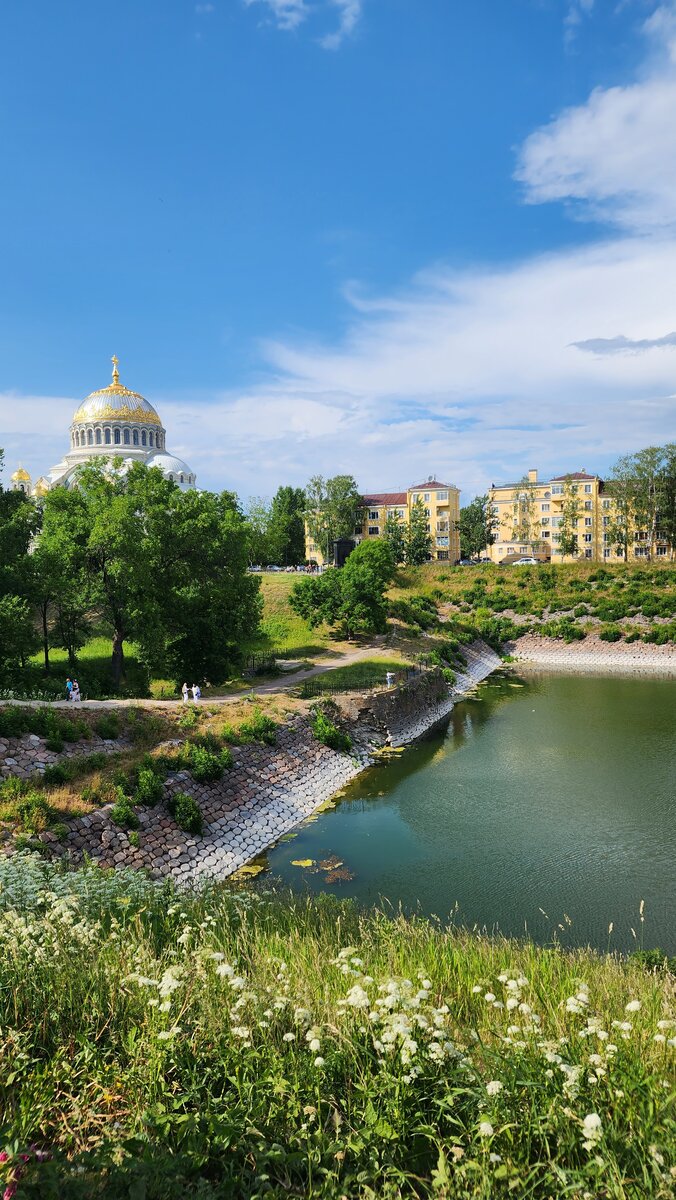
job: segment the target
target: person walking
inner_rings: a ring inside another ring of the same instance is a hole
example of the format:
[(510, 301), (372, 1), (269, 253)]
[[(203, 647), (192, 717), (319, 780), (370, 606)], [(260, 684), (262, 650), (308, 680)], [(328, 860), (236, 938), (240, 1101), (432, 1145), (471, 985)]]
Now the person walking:
[(186, 682), (183, 683), (181, 690), (184, 705), (188, 703), (189, 699), (190, 690)]
[(71, 698), (73, 702), (81, 702), (81, 697), (79, 685), (77, 680), (75, 679), (72, 687)]
[(69, 702), (72, 698), (73, 682), (69, 676), (66, 682), (66, 698)]
[(201, 697), (201, 690), (199, 684), (195, 683), (192, 687), (192, 693), (194, 701), (198, 701)]

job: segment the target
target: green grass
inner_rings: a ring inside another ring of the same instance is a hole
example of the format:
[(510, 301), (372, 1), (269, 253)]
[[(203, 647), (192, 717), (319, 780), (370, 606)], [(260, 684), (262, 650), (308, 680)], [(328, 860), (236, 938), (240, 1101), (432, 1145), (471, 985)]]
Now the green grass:
[(306, 658), (335, 651), (337, 647), (336, 640), (325, 627), (310, 629), (309, 625), (289, 608), (288, 601), (293, 584), (303, 577), (281, 574), (263, 574), (261, 578), (261, 593), (264, 605), (260, 634), (247, 648), (248, 653), (259, 653), (270, 652), (280, 657), (293, 658)]
[[(113, 695), (111, 669), (112, 639), (105, 636), (98, 636), (90, 639), (78, 653), (78, 663), (75, 669), (69, 667), (67, 651), (59, 649), (50, 650), (50, 676), (44, 674), (42, 653), (34, 655), (26, 672), (25, 684), (35, 691), (47, 690), (58, 698), (66, 698), (65, 678), (75, 676), (79, 682), (83, 698), (98, 698)], [(149, 694), (147, 673), (138, 658), (134, 643), (125, 643), (123, 682), (120, 695), (144, 697)], [(20, 682), (24, 684), (23, 676)]]
[(355, 663), (328, 669), (325, 673), (300, 684), (301, 690), (310, 688), (313, 695), (324, 686), (327, 691), (337, 691), (343, 688), (347, 691), (372, 688), (386, 684), (386, 672), (393, 672), (398, 675), (412, 665), (400, 659), (374, 657), (373, 659), (365, 659)]
[(221, 890), (176, 896), (130, 871), (61, 873), (32, 855), (0, 860), (0, 1025), (2, 1029), (0, 1091), (5, 1186), (20, 1178), (21, 1198), (188, 1200), (272, 1197), (499, 1200), (503, 1197), (638, 1200), (672, 1196), (675, 1134), (673, 1111), (674, 982), (663, 972), (588, 953), (546, 949), (381, 913), (364, 914), (332, 898), (286, 898)]

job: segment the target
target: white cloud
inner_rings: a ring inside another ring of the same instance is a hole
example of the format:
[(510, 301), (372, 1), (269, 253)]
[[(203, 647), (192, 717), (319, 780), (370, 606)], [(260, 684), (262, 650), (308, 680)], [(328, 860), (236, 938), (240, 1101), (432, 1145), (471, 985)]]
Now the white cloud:
[(295, 30), (308, 16), (310, 11), (304, 0), (244, 0), (245, 5), (249, 6), (262, 3), (266, 5), (279, 28), (285, 30)]
[(336, 31), (321, 38), (319, 43), (326, 49), (334, 50), (339, 48), (345, 39), (353, 33), (362, 15), (362, 0), (331, 0), (332, 5), (339, 10), (339, 26)]
[(650, 55), (644, 66), (643, 77), (626, 86), (594, 90), (586, 103), (568, 109), (526, 139), (515, 176), (525, 185), (527, 202), (538, 203), (549, 201), (570, 201), (581, 215), (609, 221), (635, 232), (674, 226), (676, 222), (676, 8), (669, 5), (658, 8), (643, 28), (650, 41)]
[(337, 50), (346, 38), (353, 33), (362, 14), (362, 0), (323, 0), (323, 4), (309, 4), (304, 0), (243, 0), (246, 6), (265, 4), (272, 18), (280, 29), (290, 31), (295, 30), (313, 14), (325, 16), (331, 11), (337, 10), (338, 28), (318, 38), (319, 43), (324, 49)]

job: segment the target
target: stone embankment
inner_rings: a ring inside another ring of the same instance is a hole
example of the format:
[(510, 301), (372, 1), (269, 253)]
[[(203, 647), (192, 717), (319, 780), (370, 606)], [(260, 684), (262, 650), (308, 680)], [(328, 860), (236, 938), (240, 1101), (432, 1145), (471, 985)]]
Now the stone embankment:
[(85, 742), (72, 743), (59, 752), (50, 751), (46, 748), (45, 739), (35, 734), (26, 734), (20, 737), (5, 737), (0, 740), (0, 779), (12, 776), (27, 780), (36, 774), (41, 774), (47, 767), (75, 757), (97, 753), (113, 754), (129, 748), (131, 744), (127, 739), (109, 740), (93, 736)]
[[(165, 786), (166, 798), (179, 791), (191, 794), (199, 804), (205, 824), (202, 836), (182, 832), (163, 805), (137, 809), (140, 825), (137, 836), (128, 834), (112, 822), (109, 805), (72, 821), (62, 839), (48, 831), (39, 836), (48, 852), (77, 864), (86, 856), (108, 867), (129, 866), (148, 869), (155, 878), (170, 877), (185, 885), (225, 878), (238, 870), (299, 824), (373, 761), (373, 753), (383, 746), (405, 746), (447, 718), (456, 699), (501, 665), (499, 657), (481, 642), (463, 650), (468, 665), (450, 693), (440, 670), (429, 671), (392, 690), (337, 698), (340, 720), (353, 738), (353, 754), (341, 754), (315, 741), (307, 716), (296, 716), (278, 731), (277, 745), (234, 747), (234, 766), (217, 782), (198, 785), (186, 771), (170, 775)], [(29, 753), (42, 754), (46, 766), (43, 748), (31, 744)], [(19, 773), (11, 764), (5, 774)]]
[(567, 670), (583, 673), (610, 673), (665, 675), (676, 675), (676, 647), (672, 644), (657, 645), (640, 641), (629, 643), (622, 641), (611, 643), (601, 640), (597, 635), (588, 634), (584, 641), (567, 643), (560, 639), (554, 639), (528, 634), (505, 645), (506, 651), (516, 659), (520, 666), (549, 670)]

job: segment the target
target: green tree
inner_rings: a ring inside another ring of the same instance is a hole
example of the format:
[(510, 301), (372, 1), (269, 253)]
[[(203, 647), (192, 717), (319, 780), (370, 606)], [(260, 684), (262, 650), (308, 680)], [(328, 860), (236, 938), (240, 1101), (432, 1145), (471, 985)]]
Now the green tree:
[(352, 552), (342, 568), (330, 570), (320, 576), (306, 578), (295, 583), (289, 601), (291, 608), (313, 628), (322, 623), (334, 627), (344, 636), (350, 639), (358, 635), (369, 636), (386, 630), (387, 607), (385, 591), (393, 576), (395, 564), (389, 544), (383, 539), (361, 542)]
[(73, 490), (56, 489), (45, 497), (45, 527), (73, 542), (73, 568), (86, 570), (92, 603), (112, 630), (113, 647), (111, 668), (114, 688), (118, 688), (123, 674), (125, 641), (134, 638), (142, 661), (150, 668), (172, 670), (176, 676), (218, 680), (240, 659), (242, 644), (255, 634), (261, 611), (258, 579), (248, 574), (246, 524), (232, 493), (183, 492), (158, 469), (135, 463), (125, 475), (117, 463), (100, 462), (81, 468)]
[[(32, 578), (30, 548), (39, 523), (39, 517), (34, 503), (20, 491), (5, 490), (0, 485), (0, 672), (7, 674), (24, 665), (39, 643), (32, 618), (30, 599)], [(4, 453), (0, 449), (0, 473), (4, 464)]]
[(407, 565), (417, 566), (423, 564), (430, 558), (432, 547), (432, 539), (429, 528), (429, 519), (422, 501), (418, 500), (411, 507), (408, 524), (406, 529), (405, 558)]
[(578, 521), (582, 510), (579, 498), (579, 485), (570, 476), (566, 476), (563, 486), (564, 487), (559, 529), (559, 548), (562, 555), (570, 556), (577, 555), (579, 551), (579, 543), (577, 529)]
[(318, 546), (325, 561), (331, 561), (334, 541), (343, 538), (350, 538), (354, 536), (357, 517), (362, 502), (354, 478), (350, 475), (338, 475), (325, 481), (320, 475), (312, 477), (305, 490), (306, 505), (305, 518), (310, 536)]
[(527, 476), (523, 476), (516, 486), (512, 499), (513, 506), (512, 519), (512, 540), (531, 545), (540, 540), (540, 529), (537, 519), (535, 503), (537, 484), (530, 480)]
[(407, 538), (407, 528), (403, 520), (390, 511), (387, 515), (382, 535), (384, 541), (389, 545), (394, 563), (398, 565), (404, 562), (406, 558)]
[(605, 544), (623, 557), (627, 562), (629, 541), (631, 533), (632, 513), (634, 490), (631, 456), (625, 454), (613, 465), (606, 487), (607, 496), (612, 502), (612, 506), (608, 513), (608, 525), (604, 527), (604, 534), (607, 539)]
[(271, 517), (271, 508), (269, 500), (263, 497), (252, 496), (248, 500), (244, 510), (246, 520), (247, 540), (247, 555), (249, 565), (268, 566), (276, 560), (271, 547), (270, 529)]
[(459, 525), (461, 558), (475, 558), (481, 555), (486, 548), (494, 544), (499, 523), (492, 510), (488, 495), (476, 496), (472, 502), (460, 510)]
[(305, 544), (305, 525), (306, 497), (303, 489), (289, 486), (280, 486), (273, 498), (270, 510), (269, 527), (268, 533), (271, 557), (271, 561), (283, 566), (296, 566), (302, 564), (306, 559)]

